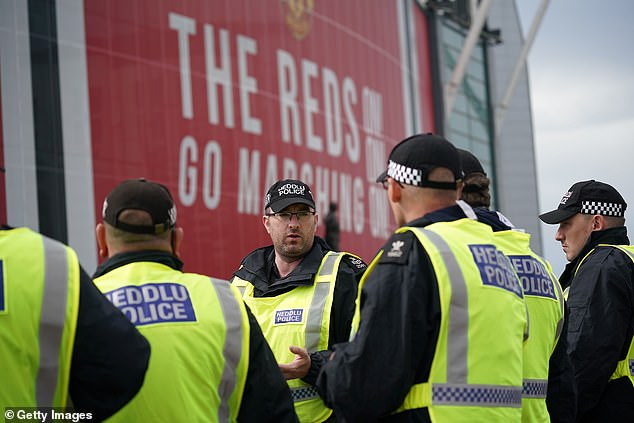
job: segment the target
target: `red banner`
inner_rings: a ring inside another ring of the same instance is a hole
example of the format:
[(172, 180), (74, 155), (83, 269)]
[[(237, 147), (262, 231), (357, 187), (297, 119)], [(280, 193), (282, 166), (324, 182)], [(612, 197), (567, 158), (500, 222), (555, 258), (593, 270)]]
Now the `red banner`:
[[(374, 179), (383, 170), (391, 147), (405, 136), (401, 54), (397, 2), (375, 0), (319, 1), (304, 0), (230, 1), (202, 1), (111, 0), (106, 2), (84, 2), (95, 199), (99, 215), (104, 197), (121, 179), (141, 177), (159, 181), (170, 187), (177, 204), (179, 225), (185, 229), (183, 256), (185, 269), (227, 279), (252, 249), (272, 243), (261, 223), (266, 189), (279, 178), (300, 178), (311, 186), (322, 221), (332, 200), (339, 204), (341, 248), (370, 260), (393, 229), (393, 221), (384, 192)], [(431, 126), (431, 96), (427, 91), (423, 114), (426, 128)], [(429, 81), (423, 81), (422, 90), (430, 90)], [(419, 57), (420, 63), (428, 63), (427, 57)], [(429, 69), (419, 69), (426, 76)]]

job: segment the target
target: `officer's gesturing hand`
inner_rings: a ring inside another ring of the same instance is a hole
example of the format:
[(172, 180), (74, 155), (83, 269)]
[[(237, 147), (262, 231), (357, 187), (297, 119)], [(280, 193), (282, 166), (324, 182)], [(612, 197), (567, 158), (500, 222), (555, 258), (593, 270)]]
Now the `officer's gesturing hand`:
[(301, 378), (305, 377), (308, 373), (311, 363), (310, 357), (306, 349), (296, 346), (289, 346), (289, 350), (296, 356), (292, 362), (286, 364), (282, 363), (278, 364), (279, 367), (285, 379), (287, 380)]

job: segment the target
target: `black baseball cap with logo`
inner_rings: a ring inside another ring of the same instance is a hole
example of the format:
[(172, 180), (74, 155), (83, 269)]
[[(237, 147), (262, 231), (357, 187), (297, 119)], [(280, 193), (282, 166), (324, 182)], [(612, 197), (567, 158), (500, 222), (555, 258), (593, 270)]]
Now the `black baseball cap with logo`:
[(539, 218), (544, 222), (548, 224), (557, 224), (573, 216), (578, 213), (584, 214), (623, 217), (627, 206), (626, 202), (617, 190), (609, 184), (593, 180), (575, 182), (564, 195), (561, 200), (557, 209), (540, 215)]
[[(104, 201), (102, 214), (103, 220), (112, 226), (127, 232), (143, 234), (160, 234), (174, 227), (176, 223), (176, 208), (172, 197), (167, 187), (159, 183), (152, 182), (140, 177), (140, 179), (131, 179), (123, 181), (110, 192)], [(151, 215), (153, 225), (137, 225), (119, 221), (120, 212), (130, 209), (136, 209), (145, 211)]]
[(315, 209), (315, 204), (311, 190), (305, 183), (299, 180), (290, 179), (286, 179), (275, 182), (269, 189), (265, 197), (265, 210), (270, 207), (272, 211), (276, 213), (281, 211), (292, 204), (305, 204), (314, 209)]
[[(455, 190), (457, 186), (456, 182), (463, 179), (463, 175), (459, 153), (453, 144), (444, 138), (432, 133), (414, 135), (402, 141), (393, 148), (389, 156), (387, 169), (377, 178), (376, 182), (384, 182), (388, 176), (401, 183), (421, 187)], [(428, 178), (429, 172), (438, 167), (450, 169), (454, 176), (454, 182), (446, 182), (430, 181)]]

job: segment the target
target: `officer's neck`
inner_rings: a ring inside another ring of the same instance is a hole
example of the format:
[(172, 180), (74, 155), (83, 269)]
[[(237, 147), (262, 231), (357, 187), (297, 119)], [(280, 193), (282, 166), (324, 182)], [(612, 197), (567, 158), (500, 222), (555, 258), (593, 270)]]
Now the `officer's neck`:
[(283, 257), (276, 253), (275, 258), (275, 264), (277, 268), (280, 278), (284, 278), (290, 274), (302, 261), (303, 257), (299, 258), (295, 258)]

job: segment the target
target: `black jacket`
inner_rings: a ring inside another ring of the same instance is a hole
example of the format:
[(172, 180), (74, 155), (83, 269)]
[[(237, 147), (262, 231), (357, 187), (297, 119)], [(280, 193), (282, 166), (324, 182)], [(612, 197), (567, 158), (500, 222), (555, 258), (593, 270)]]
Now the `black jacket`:
[[(244, 422), (297, 422), (289, 388), (278, 368), (277, 363), (261, 331), (260, 327), (252, 313), (247, 307), (250, 328), (249, 359), (247, 377), (237, 421)], [(176, 270), (182, 270), (183, 263), (176, 257), (169, 253), (160, 251), (144, 251), (118, 254), (105, 261), (96, 271), (95, 278), (123, 265), (134, 262), (154, 262), (166, 265)]]
[[(254, 297), (273, 297), (287, 292), (299, 286), (312, 285), (323, 258), (330, 250), (329, 246), (319, 237), (315, 236), (312, 248), (296, 268), (286, 278), (281, 278), (275, 264), (275, 251), (272, 245), (256, 249), (243, 259), (240, 267), (233, 275), (250, 283), (254, 286)], [(367, 267), (365, 263), (347, 254), (342, 260), (337, 273), (330, 319), (329, 350), (335, 343), (346, 342), (349, 338), (352, 319), (354, 315), (358, 283)], [(331, 351), (323, 351), (311, 354), (311, 368), (307, 376), (303, 379), (306, 383), (314, 384), (322, 364), (328, 359)]]
[[(593, 232), (587, 244), (576, 258), (567, 265), (560, 278), (563, 287), (569, 286), (568, 304), (570, 311), (570, 321), (568, 333), (568, 351), (574, 364), (579, 397), (578, 406), (578, 422), (634, 422), (634, 388), (627, 377), (609, 381), (618, 361), (625, 358), (634, 333), (634, 263), (621, 251), (611, 247), (598, 247), (598, 244), (629, 245), (626, 228), (621, 227)], [(597, 247), (580, 265), (581, 260), (595, 247)]]
[[(374, 268), (361, 293), (362, 325), (354, 341), (333, 346), (336, 360), (329, 361), (323, 368), (315, 385), (327, 406), (333, 408), (339, 421), (354, 422), (388, 421), (393, 422), (431, 422), (427, 407), (390, 415), (392, 411), (401, 405), (411, 385), (427, 381), (439, 333), (441, 316), (440, 301), (435, 274), (428, 255), (413, 233), (409, 232), (392, 235), (383, 248), (389, 250), (396, 242), (403, 254), (399, 257), (389, 257), (385, 253)], [(466, 216), (458, 206), (453, 206), (426, 215), (407, 224), (407, 226), (423, 227), (435, 222), (458, 220)]]

